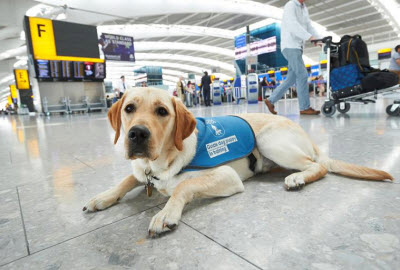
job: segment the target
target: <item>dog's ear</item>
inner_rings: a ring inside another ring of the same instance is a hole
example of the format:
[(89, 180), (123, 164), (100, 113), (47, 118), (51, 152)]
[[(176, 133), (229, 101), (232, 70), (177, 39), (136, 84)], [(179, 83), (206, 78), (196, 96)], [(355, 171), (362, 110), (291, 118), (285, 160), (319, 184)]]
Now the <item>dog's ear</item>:
[(109, 110), (107, 114), (109, 120), (112, 127), (115, 130), (116, 134), (115, 132), (114, 144), (116, 144), (120, 135), (121, 123), (121, 109), (125, 96), (124, 94), (123, 97), (115, 103), (112, 106)]
[(191, 112), (188, 111), (181, 101), (177, 100), (173, 97), (172, 100), (175, 112), (175, 128), (174, 141), (176, 148), (180, 151), (184, 150), (183, 149), (183, 140), (190, 136), (194, 130), (196, 126), (196, 121), (194, 117)]

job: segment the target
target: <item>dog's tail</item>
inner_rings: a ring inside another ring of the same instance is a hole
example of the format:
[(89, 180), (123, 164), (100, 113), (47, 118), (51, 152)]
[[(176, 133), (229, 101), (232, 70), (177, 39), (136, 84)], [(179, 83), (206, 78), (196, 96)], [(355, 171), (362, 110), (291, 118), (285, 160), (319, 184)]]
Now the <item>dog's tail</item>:
[(394, 180), (393, 176), (386, 172), (381, 170), (378, 170), (366, 167), (348, 163), (338, 160), (334, 160), (327, 157), (323, 157), (318, 160), (318, 163), (325, 167), (328, 171), (342, 175), (354, 178), (358, 178), (368, 180)]

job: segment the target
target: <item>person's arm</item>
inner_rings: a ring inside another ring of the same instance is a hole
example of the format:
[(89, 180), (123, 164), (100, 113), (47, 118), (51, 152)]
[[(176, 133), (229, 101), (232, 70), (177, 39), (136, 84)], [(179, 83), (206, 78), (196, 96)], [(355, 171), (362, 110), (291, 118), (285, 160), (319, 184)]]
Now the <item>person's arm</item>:
[(306, 26), (308, 33), (310, 33), (312, 35), (311, 39), (313, 38), (317, 39), (321, 38), (321, 36), (315, 29), (312, 25), (311, 22), (310, 18), (308, 16), (307, 21), (307, 28)]
[(312, 34), (307, 31), (306, 28), (308, 28), (307, 24), (305, 27), (303, 26), (298, 22), (295, 10), (296, 10), (296, 4), (292, 2), (289, 2), (285, 7), (283, 17), (283, 19), (288, 27), (286, 30), (293, 34), (297, 37), (303, 40), (309, 40), (312, 36)]

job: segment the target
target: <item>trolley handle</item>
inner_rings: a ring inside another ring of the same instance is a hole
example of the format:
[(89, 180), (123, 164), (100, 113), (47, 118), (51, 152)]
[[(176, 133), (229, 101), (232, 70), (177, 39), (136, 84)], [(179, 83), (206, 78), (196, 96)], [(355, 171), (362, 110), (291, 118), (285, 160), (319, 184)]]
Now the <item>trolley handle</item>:
[(326, 37), (325, 37), (321, 39), (317, 39), (311, 40), (311, 43), (315, 44), (320, 43), (332, 45), (340, 45), (340, 43), (338, 42), (333, 42), (332, 40), (332, 36), (328, 36)]

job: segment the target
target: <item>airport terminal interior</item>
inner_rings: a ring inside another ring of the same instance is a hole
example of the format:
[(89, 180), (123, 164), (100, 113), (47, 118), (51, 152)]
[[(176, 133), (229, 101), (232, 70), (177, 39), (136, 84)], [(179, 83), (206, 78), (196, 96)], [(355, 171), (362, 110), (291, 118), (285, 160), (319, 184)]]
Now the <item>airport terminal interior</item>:
[[(305, 269), (314, 270), (365, 269), (400, 269), (400, 0), (140, 0), (90, 1), (62, 0), (0, 0), (0, 269)], [(239, 126), (228, 127), (232, 115), (250, 130), (249, 140), (244, 141)], [(225, 160), (225, 156), (237, 154), (240, 143), (251, 150)], [(311, 173), (311, 168), (296, 163), (317, 165), (320, 171)], [(271, 171), (261, 173), (261, 165), (272, 164)], [(215, 161), (206, 168), (189, 164), (202, 164)], [(161, 154), (153, 158), (152, 153), (158, 146)], [(230, 191), (243, 182), (244, 189)], [(299, 52), (297, 59), (291, 57), (289, 52)], [(249, 113), (252, 121), (241, 120)], [(114, 145), (115, 135), (120, 132), (120, 138)], [(207, 141), (207, 150), (200, 152)]]

